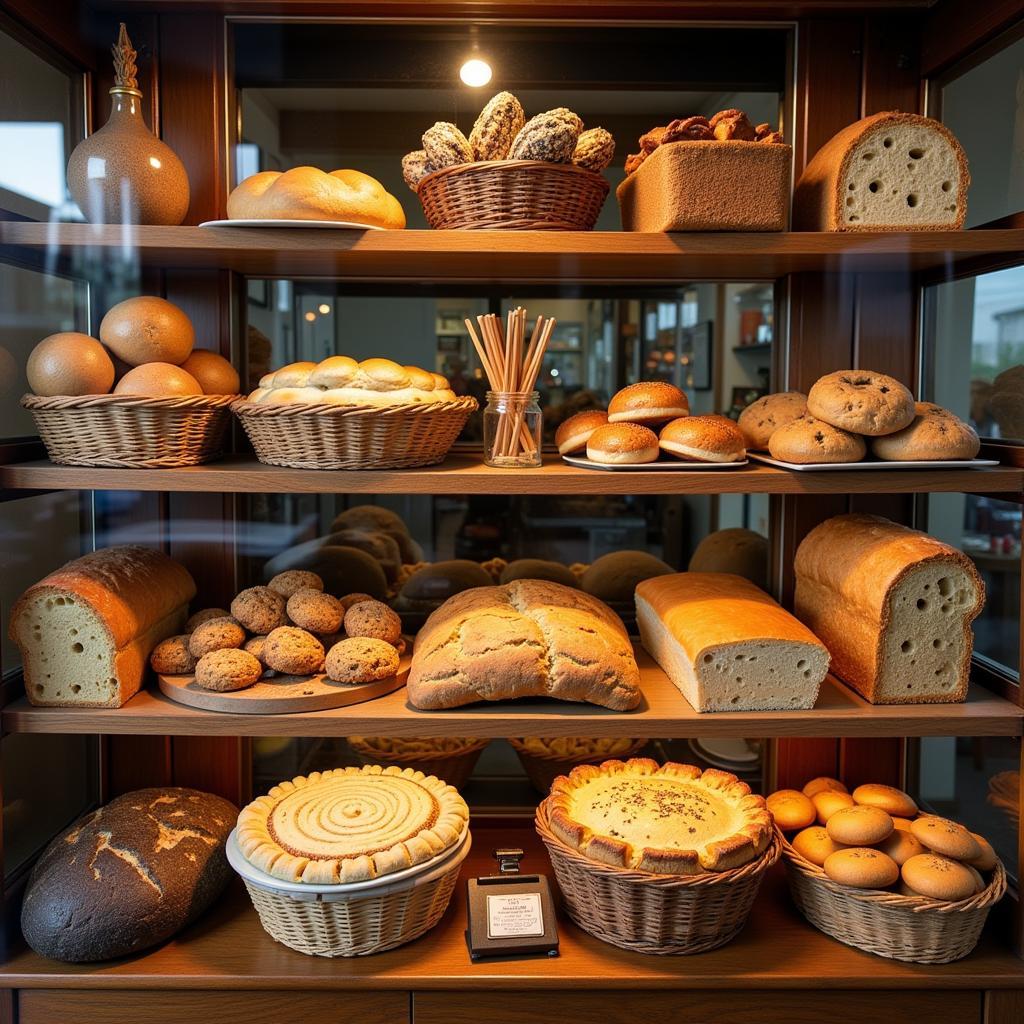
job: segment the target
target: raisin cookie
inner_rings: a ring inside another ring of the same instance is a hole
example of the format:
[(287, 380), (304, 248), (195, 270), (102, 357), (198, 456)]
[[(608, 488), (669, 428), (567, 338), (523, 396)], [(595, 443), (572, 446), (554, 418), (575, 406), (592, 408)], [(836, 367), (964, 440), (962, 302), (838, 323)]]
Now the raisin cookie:
[(401, 636), (401, 619), (394, 611), (382, 602), (370, 600), (358, 603), (348, 609), (344, 617), (344, 628), (349, 637), (368, 637), (381, 640), (393, 646), (397, 643)]
[(265, 586), (255, 586), (240, 592), (231, 603), (231, 615), (250, 632), (259, 635), (269, 634), (274, 629), (287, 623), (286, 608), (286, 600), (281, 594)]
[(351, 637), (336, 644), (329, 650), (326, 660), (326, 673), (335, 682), (351, 684), (366, 683), (395, 675), (399, 667), (399, 655), (393, 646), (381, 640), (367, 637)]
[(267, 636), (263, 651), (264, 663), (271, 669), (289, 675), (309, 675), (322, 671), (324, 662), (324, 648), (320, 641), (306, 630), (292, 626), (283, 626), (275, 629)]
[(255, 656), (245, 651), (236, 649), (212, 651), (200, 658), (196, 667), (195, 680), (197, 685), (212, 691), (225, 692), (244, 689), (256, 683), (262, 675), (263, 667)]

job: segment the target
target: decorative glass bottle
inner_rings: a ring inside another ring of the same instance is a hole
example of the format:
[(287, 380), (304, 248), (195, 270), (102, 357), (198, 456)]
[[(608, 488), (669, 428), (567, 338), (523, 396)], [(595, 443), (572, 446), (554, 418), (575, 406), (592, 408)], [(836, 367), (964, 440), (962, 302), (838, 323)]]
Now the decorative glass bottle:
[(542, 465), (541, 451), (543, 418), (536, 391), (523, 392), (489, 391), (483, 416), (485, 464), (501, 468), (536, 468)]

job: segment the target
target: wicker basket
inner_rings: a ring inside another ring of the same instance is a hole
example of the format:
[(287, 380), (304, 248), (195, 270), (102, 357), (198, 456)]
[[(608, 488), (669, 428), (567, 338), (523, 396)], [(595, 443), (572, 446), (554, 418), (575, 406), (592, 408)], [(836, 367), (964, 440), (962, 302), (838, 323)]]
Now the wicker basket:
[(575, 767), (582, 764), (598, 764), (611, 758), (623, 760), (638, 756), (647, 743), (646, 739), (630, 740), (631, 745), (624, 751), (611, 754), (583, 754), (573, 757), (551, 753), (539, 753), (526, 747), (521, 740), (510, 738), (509, 742), (514, 749), (530, 782), (537, 791), (546, 796), (549, 792), (554, 779), (561, 775), (567, 775)]
[(443, 459), (461, 431), (469, 415), (478, 408), (477, 401), (469, 396), (452, 401), (385, 407), (323, 405), (299, 403), (288, 405), (261, 405), (242, 400), (232, 405), (254, 447), (258, 459), (266, 464), (303, 469), (343, 470), (364, 470), (418, 467), (438, 463)]
[(690, 876), (662, 875), (620, 869), (594, 862), (564, 844), (549, 828), (546, 800), (538, 808), (535, 826), (549, 853), (562, 896), (565, 911), (579, 927), (603, 941), (625, 949), (652, 954), (693, 954), (715, 949), (729, 942), (743, 929), (765, 871), (776, 862), (781, 852), (778, 836), (758, 859), (735, 869)]
[(420, 180), (417, 191), (430, 227), (437, 229), (487, 230), (592, 230), (611, 186), (601, 174), (572, 165), (526, 160), (503, 160), (470, 163), (437, 170)]
[(116, 468), (172, 468), (195, 465), (215, 459), (221, 454), (223, 438), (230, 420), (229, 408), (239, 397), (220, 395), (156, 398), (110, 394), (72, 397), (42, 397), (25, 394), (20, 405), (31, 411), (51, 462), (64, 465)]
[(843, 943), (876, 955), (906, 962), (929, 964), (949, 963), (967, 956), (977, 944), (990, 909), (1002, 898), (1006, 888), (1005, 871), (1001, 862), (997, 862), (989, 887), (964, 901), (950, 902), (875, 890), (858, 890), (841, 885), (828, 878), (822, 869), (803, 858), (785, 839), (781, 839), (790, 889), (795, 903), (806, 919), (821, 931)]
[(489, 739), (466, 740), (466, 746), (450, 751), (438, 751), (431, 753), (416, 753), (390, 752), (386, 754), (363, 742), (357, 737), (348, 737), (347, 742), (355, 754), (366, 764), (379, 764), (384, 760), (389, 764), (421, 771), (426, 775), (433, 775), (459, 790), (467, 782), (482, 752), (489, 743)]
[(326, 957), (356, 957), (384, 951), (414, 941), (439, 923), (450, 902), (462, 865), (472, 845), (468, 831), (462, 843), (437, 863), (431, 862), (375, 881), (343, 885), (307, 885), (284, 882), (260, 871), (244, 860), (233, 831), (226, 846), (229, 863), (242, 877), (265, 931), (276, 941), (305, 954)]

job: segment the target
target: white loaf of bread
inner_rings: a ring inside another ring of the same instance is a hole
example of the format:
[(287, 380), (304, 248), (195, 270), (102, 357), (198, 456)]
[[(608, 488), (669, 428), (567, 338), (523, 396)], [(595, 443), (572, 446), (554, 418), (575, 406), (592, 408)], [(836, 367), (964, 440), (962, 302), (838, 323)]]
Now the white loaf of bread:
[(824, 641), (832, 656), (833, 671), (872, 704), (960, 702), (966, 698), (972, 650), (972, 622), (984, 605), (984, 585), (972, 561), (962, 552), (923, 533), (872, 515), (844, 514), (827, 520), (808, 533), (796, 551), (795, 613)]
[(32, 704), (50, 706), (120, 707), (141, 688), (149, 655), (158, 642), (181, 631), (189, 602), (197, 590), (191, 576), (185, 568), (161, 552), (139, 546), (125, 545), (96, 551), (68, 563), (28, 589), (13, 607), (9, 631), (22, 656), (26, 695)]
[(637, 617), (642, 643), (697, 712), (797, 710), (813, 708), (829, 664), (829, 654), (819, 638), (748, 579), (733, 574), (689, 572), (650, 578), (638, 584), (635, 594)]

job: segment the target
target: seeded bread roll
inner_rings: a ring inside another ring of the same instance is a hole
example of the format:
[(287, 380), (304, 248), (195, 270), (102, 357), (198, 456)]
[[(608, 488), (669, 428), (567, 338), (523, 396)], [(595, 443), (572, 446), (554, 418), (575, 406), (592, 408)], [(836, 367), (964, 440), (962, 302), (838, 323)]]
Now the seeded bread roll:
[(812, 863), (820, 867), (824, 865), (825, 861), (831, 854), (846, 848), (843, 844), (837, 843), (833, 840), (824, 826), (818, 825), (812, 825), (798, 833), (793, 839), (791, 844), (795, 851)]
[(737, 425), (726, 417), (718, 415), (680, 417), (671, 421), (661, 429), (659, 436), (659, 446), (661, 450), (683, 461), (719, 463), (737, 462), (746, 458), (745, 439)]
[(776, 459), (797, 464), (836, 463), (857, 462), (864, 458), (867, 448), (862, 437), (815, 418), (808, 413), (793, 420), (774, 431), (769, 440), (769, 454)]
[(816, 777), (805, 784), (802, 788), (802, 792), (810, 798), (821, 792), (828, 791), (833, 791), (843, 793), (847, 793), (847, 787), (839, 780), (829, 777)]
[(684, 392), (670, 383), (662, 381), (637, 382), (623, 388), (612, 397), (608, 410), (609, 423), (629, 423), (656, 426), (689, 414), (688, 400)]
[(658, 435), (648, 428), (632, 422), (609, 423), (594, 430), (587, 442), (587, 457), (593, 462), (604, 464), (642, 464), (656, 461), (659, 453)]
[(872, 439), (870, 443), (872, 453), (876, 458), (886, 461), (944, 460), (974, 459), (980, 450), (980, 441), (973, 427), (948, 410), (930, 402), (916, 402), (915, 416), (909, 425), (897, 432)]
[(823, 790), (814, 794), (811, 798), (817, 812), (817, 819), (820, 824), (826, 826), (832, 816), (842, 810), (854, 806), (854, 802), (851, 796), (847, 793), (834, 790)]
[(564, 455), (577, 453), (585, 451), (589, 439), (594, 431), (608, 422), (608, 413), (602, 410), (589, 410), (577, 413), (566, 420), (556, 429), (555, 442), (560, 454)]
[(826, 826), (829, 834), (835, 841), (850, 846), (864, 846), (878, 844), (888, 837), (894, 830), (892, 818), (880, 808), (857, 805), (841, 809), (830, 816)]
[(969, 867), (950, 858), (932, 853), (925, 853), (910, 858), (902, 865), (901, 874), (904, 881), (914, 892), (932, 899), (955, 901), (966, 899), (976, 893), (976, 880)]
[(807, 412), (806, 396), (802, 392), (792, 391), (763, 396), (747, 406), (739, 416), (738, 425), (746, 440), (746, 444), (749, 449), (763, 451), (768, 449), (768, 442), (775, 430), (801, 416)]
[(928, 852), (926, 848), (911, 832), (895, 827), (889, 836), (877, 845), (879, 850), (889, 856), (901, 867), (912, 857)]
[(900, 876), (900, 869), (892, 859), (885, 854), (875, 849), (862, 847), (851, 847), (832, 854), (824, 862), (823, 869), (826, 875), (835, 882), (855, 888), (884, 889), (896, 883)]
[(811, 388), (807, 398), (808, 414), (843, 430), (862, 435), (877, 436), (895, 433), (908, 426), (915, 417), (915, 404), (912, 394), (901, 382), (890, 376), (864, 370), (842, 370), (821, 377)]
[(798, 790), (779, 790), (769, 796), (766, 802), (778, 827), (784, 831), (805, 829), (816, 821), (816, 811), (811, 800)]

